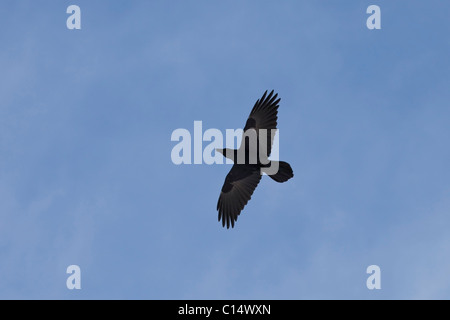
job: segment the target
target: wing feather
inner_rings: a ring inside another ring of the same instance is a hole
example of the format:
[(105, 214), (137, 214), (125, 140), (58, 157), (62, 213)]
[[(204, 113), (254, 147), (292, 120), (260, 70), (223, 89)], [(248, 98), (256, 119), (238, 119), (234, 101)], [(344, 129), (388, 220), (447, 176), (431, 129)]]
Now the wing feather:
[(249, 116), (244, 128), (244, 132), (250, 129), (255, 129), (259, 140), (260, 134), (260, 129), (267, 129), (267, 156), (270, 156), (274, 138), (274, 134), (271, 134), (271, 130), (277, 130), (277, 116), (280, 99), (278, 98), (278, 94), (274, 94), (273, 89), (268, 96), (266, 90), (261, 98), (257, 100)]
[(225, 180), (217, 205), (218, 215), (218, 220), (221, 221), (223, 226), (234, 227), (234, 224), (243, 209), (250, 199), (261, 178), (260, 169), (246, 165), (235, 165), (231, 169)]

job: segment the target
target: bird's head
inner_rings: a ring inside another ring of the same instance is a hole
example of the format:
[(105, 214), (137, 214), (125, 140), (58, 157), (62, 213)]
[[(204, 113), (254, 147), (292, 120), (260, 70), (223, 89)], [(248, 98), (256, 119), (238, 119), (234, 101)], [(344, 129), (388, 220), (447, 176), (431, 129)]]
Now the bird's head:
[(223, 155), (223, 156), (232, 160), (234, 160), (234, 151), (235, 150), (226, 148), (224, 149), (216, 148), (215, 150)]

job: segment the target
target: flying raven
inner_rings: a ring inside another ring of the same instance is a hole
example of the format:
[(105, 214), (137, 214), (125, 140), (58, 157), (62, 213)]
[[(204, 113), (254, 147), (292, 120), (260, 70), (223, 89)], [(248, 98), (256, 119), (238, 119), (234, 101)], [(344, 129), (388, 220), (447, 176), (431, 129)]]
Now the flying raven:
[[(294, 176), (291, 166), (287, 163), (282, 161), (270, 161), (268, 158), (271, 152), (273, 140), (277, 125), (277, 115), (280, 99), (277, 99), (278, 94), (273, 95), (273, 89), (268, 96), (267, 92), (256, 102), (249, 116), (243, 131), (243, 137), (239, 149), (215, 149), (227, 158), (233, 160), (234, 164), (225, 179), (217, 205), (218, 215), (218, 221), (222, 220), (223, 227), (234, 227), (235, 222), (244, 207), (250, 199), (261, 178), (263, 172), (267, 173), (272, 179), (278, 182), (285, 182)], [(272, 168), (276, 169), (275, 173)]]

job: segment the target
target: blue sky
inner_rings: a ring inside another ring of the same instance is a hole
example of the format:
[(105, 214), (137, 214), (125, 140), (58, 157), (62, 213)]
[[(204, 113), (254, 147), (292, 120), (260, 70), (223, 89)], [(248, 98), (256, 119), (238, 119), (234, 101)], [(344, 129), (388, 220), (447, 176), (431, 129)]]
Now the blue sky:
[[(450, 299), (450, 153), (449, 142), (450, 132), (450, 48), (448, 16), (450, 2), (434, 1), (200, 1), (19, 1), (0, 3), (0, 287), (1, 299), (420, 299)], [(264, 177), (233, 230), (224, 230), (217, 221), (216, 203), (229, 165), (173, 165), (171, 132), (179, 127), (193, 130), (194, 120), (203, 120), (203, 128), (242, 128), (254, 103), (266, 89), (279, 92), (280, 158), (291, 163), (296, 177), (283, 185)], [(366, 268), (373, 263), (381, 267), (382, 290), (371, 291), (366, 288)], [(66, 7), (79, 4), (82, 14), (81, 30), (66, 29)], [(381, 7), (382, 30), (368, 30), (366, 8), (373, 3)], [(66, 289), (66, 268), (73, 264), (81, 266), (81, 290)]]

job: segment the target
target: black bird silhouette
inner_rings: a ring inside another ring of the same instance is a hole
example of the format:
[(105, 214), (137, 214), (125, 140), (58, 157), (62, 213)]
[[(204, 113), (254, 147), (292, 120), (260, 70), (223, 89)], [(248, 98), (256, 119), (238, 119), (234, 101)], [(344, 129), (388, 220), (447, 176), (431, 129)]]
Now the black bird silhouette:
[(292, 168), (288, 163), (281, 161), (270, 161), (268, 158), (271, 152), (275, 132), (277, 128), (277, 116), (280, 99), (277, 99), (278, 94), (273, 95), (273, 89), (268, 96), (267, 92), (256, 102), (249, 116), (243, 131), (243, 137), (239, 149), (215, 149), (226, 157), (234, 161), (234, 164), (225, 179), (217, 205), (218, 215), (218, 221), (222, 220), (223, 227), (233, 227), (240, 213), (250, 199), (261, 178), (263, 172), (267, 173), (272, 179), (280, 183), (288, 180), (294, 176)]

